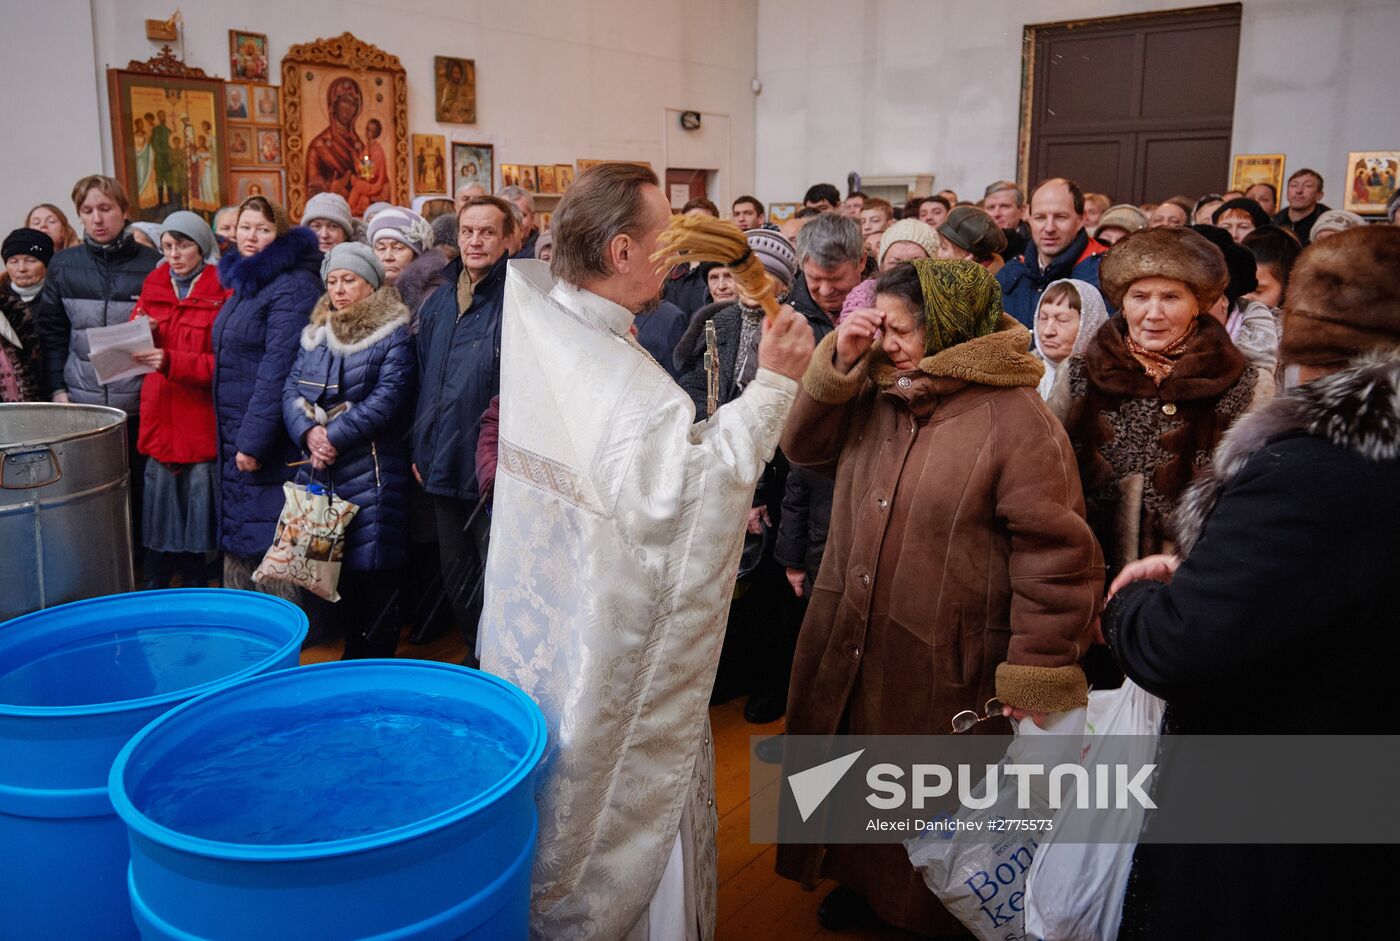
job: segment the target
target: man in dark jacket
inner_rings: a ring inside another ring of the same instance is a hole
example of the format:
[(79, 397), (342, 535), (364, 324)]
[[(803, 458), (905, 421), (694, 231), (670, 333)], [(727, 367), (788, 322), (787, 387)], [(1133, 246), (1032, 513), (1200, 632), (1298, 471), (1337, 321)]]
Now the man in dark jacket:
[(128, 322), (145, 280), (161, 259), (159, 252), (136, 242), (125, 217), (129, 206), (125, 190), (111, 177), (93, 175), (78, 181), (71, 195), (85, 231), (83, 243), (57, 253), (49, 266), (44, 287), (36, 301), (35, 317), (42, 355), (42, 386), (53, 401), (113, 406), (128, 413), (127, 438), (130, 464), (134, 552), (141, 554), (142, 484), (144, 477), (144, 458), (137, 450), (141, 376), (102, 385), (90, 361), (86, 331)]
[(689, 320), (699, 309), (711, 303), (708, 285), (708, 273), (715, 266), (711, 263), (700, 263), (695, 265), (679, 264), (672, 269), (663, 286), (663, 300), (672, 304), (681, 310)]
[(1077, 279), (1098, 287), (1100, 256), (1108, 249), (1093, 239), (1083, 225), (1084, 194), (1072, 180), (1054, 178), (1044, 182), (1033, 192), (1030, 202), (1030, 226), (1032, 243), (1022, 256), (1008, 260), (995, 277), (1002, 289), (1005, 311), (1031, 329), (1041, 293), (1054, 281), (1065, 278)]
[(679, 373), (674, 362), (674, 355), (680, 340), (685, 333), (690, 319), (678, 306), (662, 300), (655, 310), (648, 313), (637, 314), (634, 319), (637, 340), (674, 379), (679, 379)]
[(1323, 213), (1329, 210), (1328, 206), (1320, 202), (1323, 192), (1323, 179), (1315, 170), (1303, 168), (1290, 175), (1286, 189), (1287, 206), (1277, 213), (1272, 220), (1275, 225), (1292, 231), (1304, 246), (1310, 244), (1312, 226)]
[(414, 476), (434, 500), (444, 586), (468, 645), (468, 662), (474, 665), (480, 593), (476, 591), (484, 563), (489, 521), (484, 512), (476, 512), (480, 495), (474, 462), (482, 415), (499, 390), (501, 325), (508, 246), (516, 231), (510, 205), (498, 197), (484, 196), (468, 200), (459, 213), (458, 243), (462, 255), (443, 270), (446, 283), (425, 301), (419, 313), (418, 350), (420, 389), (412, 435)]

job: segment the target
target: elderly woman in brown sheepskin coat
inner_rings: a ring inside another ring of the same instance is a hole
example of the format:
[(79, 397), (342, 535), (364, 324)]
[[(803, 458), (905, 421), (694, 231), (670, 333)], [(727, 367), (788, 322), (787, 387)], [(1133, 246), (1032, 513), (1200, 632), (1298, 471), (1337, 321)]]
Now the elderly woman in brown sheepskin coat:
[(1249, 366), (1219, 321), (1209, 313), (1226, 288), (1229, 273), (1221, 250), (1191, 229), (1162, 227), (1133, 233), (1116, 244), (1101, 263), (1100, 285), (1111, 306), (1122, 312), (1100, 328), (1084, 353), (1071, 356), (1059, 370), (1047, 404), (1063, 420), (1076, 455), (1090, 522), (1105, 554), (1110, 576), (1135, 559), (1170, 550), (1169, 523), (1173, 508), (1190, 481), (1208, 465), (1223, 432), (1261, 396), (1272, 394), (1272, 378)]
[[(875, 307), (853, 312), (817, 347), (783, 437), (782, 448), (792, 461), (836, 477), (836, 488), (827, 546), (799, 637), (788, 704), (789, 734), (948, 734), (955, 713), (982, 709), (993, 694), (1017, 713), (1064, 711), (1086, 703), (1085, 678), (1078, 664), (1104, 583), (1101, 556), (1084, 517), (1083, 499), (1069, 441), (1036, 392), (1043, 367), (1029, 351), (1030, 333), (1002, 310), (1000, 290), (990, 273), (973, 261), (921, 259), (884, 272), (877, 281)], [(963, 930), (927, 888), (897, 845), (781, 846), (777, 870), (786, 877), (810, 883), (823, 875), (840, 883), (822, 904), (818, 915), (827, 928), (850, 927), (873, 912), (886, 922), (929, 935)], [(999, 715), (978, 728), (1008, 730)]]

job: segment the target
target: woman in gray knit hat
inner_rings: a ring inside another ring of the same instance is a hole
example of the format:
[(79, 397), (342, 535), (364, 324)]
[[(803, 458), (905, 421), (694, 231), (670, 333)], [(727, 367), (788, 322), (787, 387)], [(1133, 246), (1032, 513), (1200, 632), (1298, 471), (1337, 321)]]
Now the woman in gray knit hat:
[(416, 350), (409, 329), (410, 312), (395, 288), (385, 282), (383, 265), (368, 246), (353, 241), (335, 245), (320, 266), (325, 291), (300, 336), (300, 350), (283, 389), (283, 420), (289, 436), (310, 457), (298, 480), (329, 482), (337, 495), (359, 507), (346, 532), (338, 601), (331, 609), (327, 622), (345, 634), (345, 659), (394, 656), (399, 634), (397, 591), (408, 552), (408, 510), (411, 475), (407, 439), (417, 382)]

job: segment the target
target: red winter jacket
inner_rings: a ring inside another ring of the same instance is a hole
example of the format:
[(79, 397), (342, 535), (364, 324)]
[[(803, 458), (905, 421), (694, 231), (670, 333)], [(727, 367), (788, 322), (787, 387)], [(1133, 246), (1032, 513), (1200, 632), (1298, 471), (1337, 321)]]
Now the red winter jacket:
[(141, 391), (138, 451), (165, 464), (186, 464), (214, 460), (218, 455), (216, 428), (211, 389), (214, 364), (211, 335), (216, 316), (231, 291), (221, 286), (216, 265), (206, 265), (183, 300), (177, 299), (169, 267), (163, 264), (152, 271), (145, 281), (133, 313), (133, 318), (144, 315), (151, 319), (156, 346), (167, 352), (162, 370), (146, 375)]

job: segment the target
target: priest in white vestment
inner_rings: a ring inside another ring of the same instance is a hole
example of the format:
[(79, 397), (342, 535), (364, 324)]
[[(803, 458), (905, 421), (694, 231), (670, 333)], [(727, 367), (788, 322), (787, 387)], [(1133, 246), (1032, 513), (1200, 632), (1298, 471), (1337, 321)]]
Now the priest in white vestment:
[(757, 375), (740, 397), (695, 425), (693, 403), (632, 336), (633, 315), (656, 303), (665, 273), (649, 260), (671, 211), (649, 168), (611, 163), (592, 170), (573, 183), (554, 215), (554, 276), (540, 261), (511, 262), (503, 317), (499, 452), (481, 634), (482, 668), (519, 685), (539, 703), (548, 719), (550, 741), (539, 794), (540, 832), (532, 886), (531, 936), (552, 939), (710, 939), (715, 927), (715, 816), (708, 707), (753, 490), (764, 464), (772, 457), (813, 345), (810, 327), (789, 308), (763, 330)]

